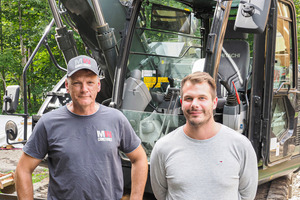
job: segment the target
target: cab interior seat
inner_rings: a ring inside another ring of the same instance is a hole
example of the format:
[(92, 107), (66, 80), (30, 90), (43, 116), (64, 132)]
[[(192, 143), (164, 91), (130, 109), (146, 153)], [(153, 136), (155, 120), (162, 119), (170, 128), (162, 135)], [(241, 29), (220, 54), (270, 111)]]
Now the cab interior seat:
[(248, 73), (249, 66), (250, 60), (250, 49), (248, 41), (247, 43), (248, 34), (234, 31), (234, 20), (227, 21), (228, 22), (223, 45), (222, 52), (219, 65), (218, 73), (217, 88), (217, 92), (218, 102), (215, 114), (215, 118), (218, 122), (222, 123), (222, 117), (223, 109), (227, 99), (228, 93), (227, 89), (221, 84), (222, 81), (227, 83), (231, 91), (234, 91), (233, 82), (237, 90), (242, 90), (244, 87)]

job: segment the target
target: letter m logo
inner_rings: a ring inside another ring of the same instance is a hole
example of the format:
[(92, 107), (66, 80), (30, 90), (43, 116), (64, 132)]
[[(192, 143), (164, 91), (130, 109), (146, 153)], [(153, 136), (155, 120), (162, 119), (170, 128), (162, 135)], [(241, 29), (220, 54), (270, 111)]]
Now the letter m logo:
[(75, 62), (75, 66), (79, 65), (83, 63), (82, 59), (76, 59)]

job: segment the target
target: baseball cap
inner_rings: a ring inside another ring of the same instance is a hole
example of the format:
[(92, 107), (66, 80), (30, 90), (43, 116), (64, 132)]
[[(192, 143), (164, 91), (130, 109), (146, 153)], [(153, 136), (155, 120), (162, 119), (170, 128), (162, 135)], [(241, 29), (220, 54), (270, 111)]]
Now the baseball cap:
[(80, 55), (80, 56), (75, 57), (70, 60), (69, 61), (67, 67), (67, 76), (69, 77), (73, 75), (76, 72), (83, 69), (87, 69), (92, 71), (93, 72), (97, 75), (99, 76), (99, 70), (96, 61), (92, 58), (84, 55)]

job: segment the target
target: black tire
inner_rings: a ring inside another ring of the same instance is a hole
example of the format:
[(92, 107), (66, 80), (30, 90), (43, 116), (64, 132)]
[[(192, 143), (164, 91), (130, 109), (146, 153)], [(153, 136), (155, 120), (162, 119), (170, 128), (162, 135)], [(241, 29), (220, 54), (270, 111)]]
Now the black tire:
[(256, 200), (266, 200), (267, 198), (271, 183), (269, 182), (266, 183), (258, 186), (257, 193), (255, 199)]
[(268, 195), (267, 200), (288, 200), (289, 195), (289, 191), (290, 179), (288, 176), (283, 176), (285, 177), (281, 177), (273, 181), (272, 182), (269, 191)]
[(263, 184), (258, 186), (257, 194), (256, 195), (255, 200), (288, 200), (289, 196), (289, 187), (291, 180), (290, 176), (285, 176), (274, 180), (271, 182)]

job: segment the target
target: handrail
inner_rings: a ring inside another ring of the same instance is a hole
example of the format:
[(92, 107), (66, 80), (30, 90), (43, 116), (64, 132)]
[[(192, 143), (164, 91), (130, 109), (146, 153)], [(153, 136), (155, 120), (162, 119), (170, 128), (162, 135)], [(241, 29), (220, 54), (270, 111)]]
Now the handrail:
[(23, 75), (22, 73), (23, 81), (23, 85), (24, 103), (24, 140), (27, 140), (27, 119), (29, 115), (28, 113), (28, 109), (27, 88), (27, 76), (26, 78), (27, 71), (29, 67), (32, 63), (33, 59), (43, 43), (44, 43), (45, 39), (49, 33), (51, 29), (51, 28), (54, 24), (54, 19), (52, 19), (52, 20), (45, 30), (43, 35), (33, 52), (25, 66), (23, 70)]

